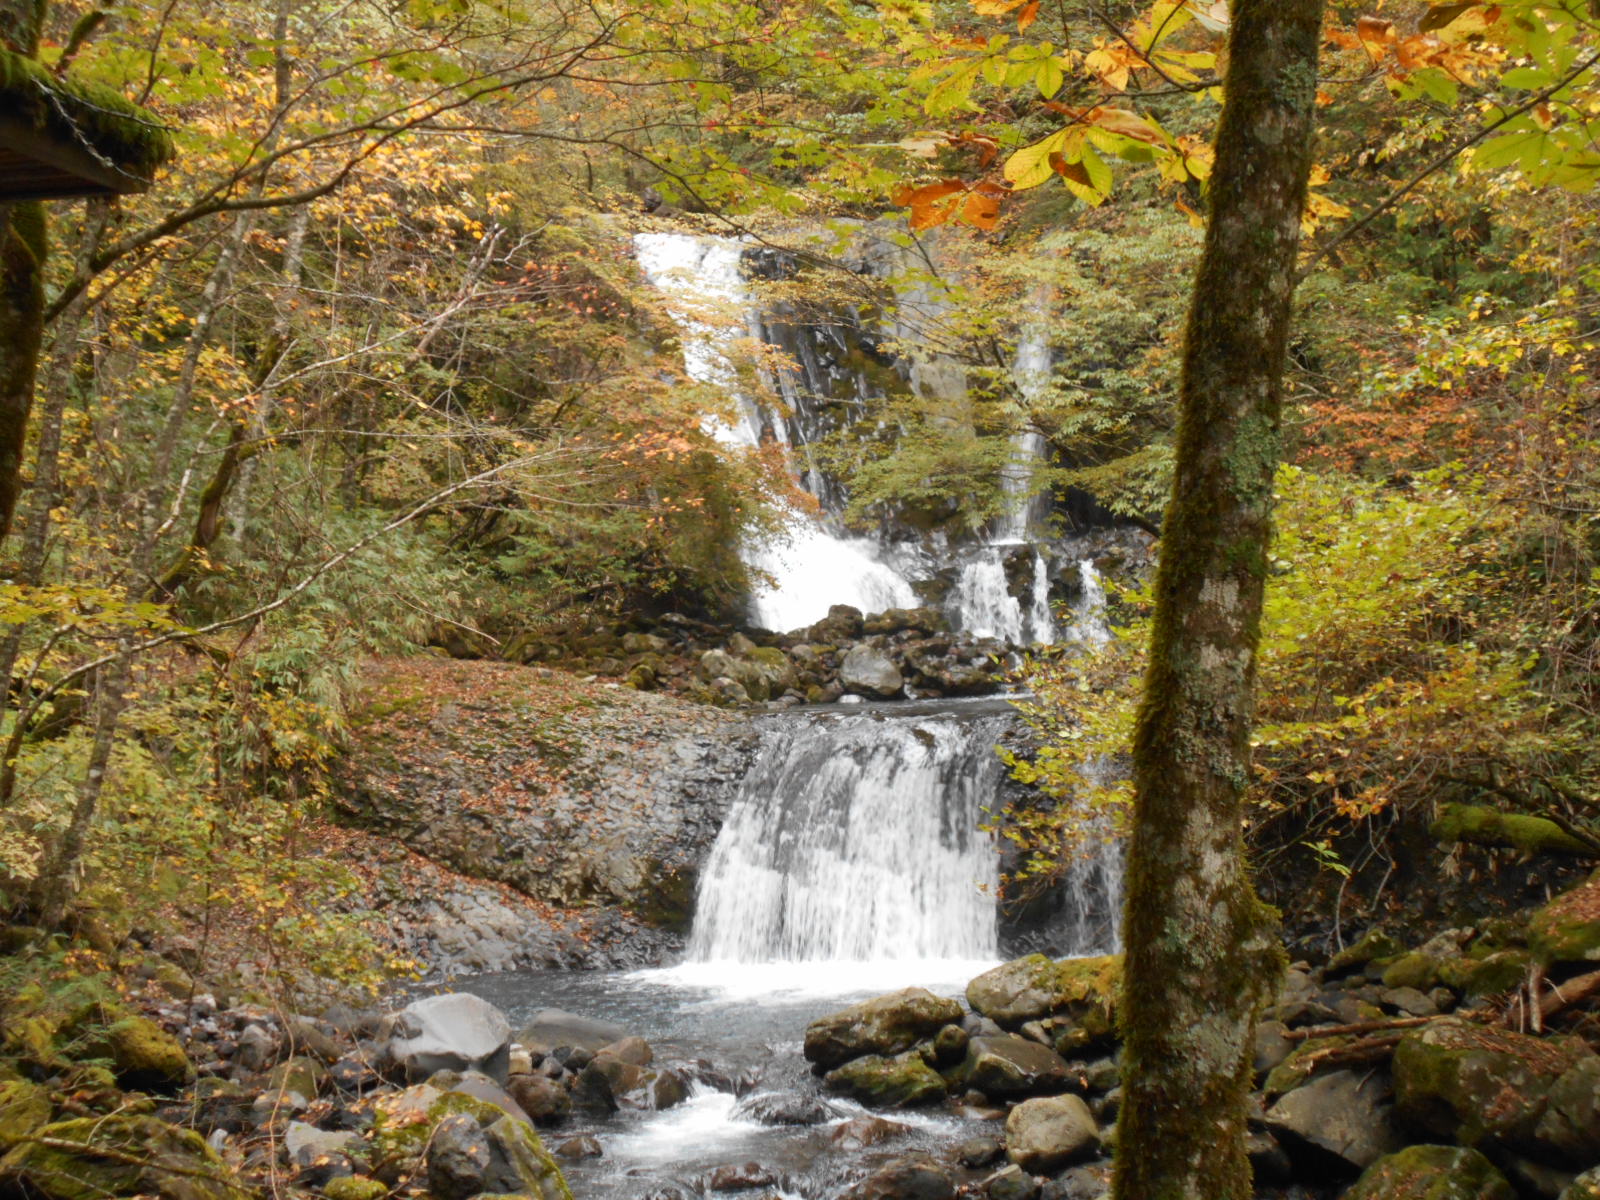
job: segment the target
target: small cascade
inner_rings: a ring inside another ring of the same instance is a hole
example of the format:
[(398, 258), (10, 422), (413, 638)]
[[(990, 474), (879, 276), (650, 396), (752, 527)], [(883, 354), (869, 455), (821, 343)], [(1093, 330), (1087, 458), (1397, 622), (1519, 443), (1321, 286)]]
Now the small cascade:
[(983, 808), (994, 800), (1002, 769), (993, 749), (1008, 717), (947, 710), (910, 715), (823, 713), (785, 718), (769, 728), (702, 876), (688, 957), (692, 961), (766, 962), (991, 959), (998, 953), (993, 895), (998, 862), (991, 836), (978, 830)]
[[(680, 328), (685, 369), (691, 378), (723, 389), (738, 402), (736, 420), (708, 419), (705, 430), (725, 445), (754, 448), (766, 438), (789, 443), (788, 423), (774, 418), (740, 392), (726, 348), (738, 336), (760, 336), (761, 328), (741, 270), (745, 246), (733, 240), (673, 234), (636, 234), (636, 258), (652, 285), (683, 302), (672, 313)], [(752, 591), (749, 614), (755, 625), (785, 631), (821, 620), (832, 604), (848, 604), (869, 613), (918, 603), (909, 581), (884, 560), (871, 539), (844, 535), (825, 521), (791, 507), (783, 516), (783, 531), (768, 543), (744, 545), (741, 557), (763, 580)], [(746, 325), (742, 330), (704, 319), (712, 310), (737, 315)]]

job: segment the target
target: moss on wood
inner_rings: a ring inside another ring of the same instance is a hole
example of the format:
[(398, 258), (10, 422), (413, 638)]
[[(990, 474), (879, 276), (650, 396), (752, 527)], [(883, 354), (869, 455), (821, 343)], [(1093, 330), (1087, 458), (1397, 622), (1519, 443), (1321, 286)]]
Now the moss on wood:
[(0, 110), (51, 137), (83, 147), (118, 170), (145, 181), (176, 152), (170, 131), (150, 114), (108, 86), (68, 77), (56, 78), (37, 60), (0, 48)]

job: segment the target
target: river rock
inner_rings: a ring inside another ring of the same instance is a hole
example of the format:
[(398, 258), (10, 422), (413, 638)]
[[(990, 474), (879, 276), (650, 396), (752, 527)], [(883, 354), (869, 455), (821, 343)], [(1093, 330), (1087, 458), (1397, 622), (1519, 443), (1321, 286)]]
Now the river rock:
[(1098, 1150), (1100, 1142), (1099, 1129), (1086, 1103), (1075, 1094), (1028, 1099), (1012, 1110), (1005, 1123), (1005, 1146), (1010, 1159), (1025, 1170), (1042, 1174), (1053, 1173), (1074, 1162), (1091, 1156)]
[(1568, 1037), (1538, 1038), (1446, 1017), (1404, 1036), (1395, 1050), (1393, 1065), (1397, 1115), (1415, 1128), (1471, 1146), (1492, 1146), (1537, 1151), (1540, 1145), (1536, 1132), (1548, 1106), (1550, 1091), (1563, 1074), (1594, 1055), (1582, 1041)]
[(300, 1166), (308, 1165), (319, 1156), (335, 1154), (348, 1155), (358, 1152), (362, 1141), (358, 1134), (346, 1130), (334, 1131), (323, 1130), (299, 1121), (290, 1121), (284, 1135), (284, 1147), (292, 1162)]
[(955, 1183), (949, 1171), (944, 1165), (922, 1156), (895, 1159), (867, 1176), (845, 1194), (851, 1200), (954, 1200), (956, 1193)]
[(571, 1110), (571, 1100), (566, 1090), (541, 1074), (511, 1076), (506, 1087), (510, 1095), (536, 1125), (554, 1125), (567, 1117)]
[(566, 1140), (557, 1145), (552, 1153), (556, 1156), (570, 1160), (583, 1160), (602, 1156), (603, 1150), (597, 1139), (589, 1135), (582, 1135)]
[(853, 646), (844, 658), (839, 667), (839, 681), (846, 691), (885, 699), (898, 696), (903, 689), (904, 680), (894, 660), (886, 651), (863, 642)]
[(639, 1067), (649, 1067), (653, 1060), (653, 1051), (648, 1042), (636, 1036), (629, 1036), (603, 1046), (595, 1052), (597, 1057), (606, 1056)]
[(832, 1107), (815, 1098), (795, 1093), (761, 1093), (744, 1099), (736, 1105), (730, 1114), (730, 1119), (750, 1121), (769, 1126), (810, 1126), (825, 1123), (837, 1115)]
[(978, 1090), (990, 1097), (1003, 1099), (1061, 1091), (1067, 1086), (1069, 1071), (1067, 1062), (1052, 1050), (1033, 1041), (1013, 1035), (970, 1038), (966, 1058), (956, 1073), (961, 1084)]
[(571, 1195), (557, 1165), (532, 1128), (527, 1123), (508, 1116), (494, 1122), (486, 1129), (491, 1151), (490, 1164), (484, 1180), (486, 1190), (503, 1194), (514, 1194), (539, 1200), (571, 1200)]
[(190, 1200), (250, 1200), (250, 1195), (199, 1134), (150, 1117), (113, 1113), (69, 1120), (41, 1127), (33, 1140), (16, 1145), (0, 1161), (0, 1193), (20, 1192), (54, 1200), (67, 1200), (148, 1194)]
[(1120, 962), (1116, 957), (1053, 960), (1042, 954), (1032, 954), (998, 966), (972, 980), (967, 989), (967, 1002), (976, 1011), (1005, 1027), (1016, 1028), (1029, 1021), (1062, 1015), (1094, 1031), (1110, 1033)]
[(842, 1151), (856, 1151), (910, 1132), (911, 1126), (873, 1116), (859, 1116), (843, 1121), (828, 1132), (829, 1142), (836, 1149)]
[(578, 1015), (554, 1008), (546, 1008), (536, 1013), (532, 1021), (517, 1034), (517, 1041), (529, 1051), (548, 1054), (560, 1047), (582, 1048), (594, 1053), (629, 1036), (626, 1029), (614, 1023)]
[(1392, 1106), (1386, 1102), (1384, 1085), (1370, 1073), (1342, 1070), (1319, 1075), (1282, 1096), (1265, 1114), (1266, 1125), (1295, 1161), (1305, 1163), (1310, 1177), (1318, 1177), (1330, 1170), (1356, 1173), (1402, 1145), (1390, 1122)]
[(904, 1108), (941, 1102), (946, 1096), (945, 1082), (915, 1051), (909, 1051), (894, 1057), (870, 1055), (847, 1062), (824, 1076), (824, 1086), (868, 1106), (883, 1108)]
[(389, 1046), (390, 1055), (412, 1081), (421, 1080), (440, 1070), (477, 1070), (503, 1084), (508, 1074), (511, 1028), (504, 1014), (484, 999), (466, 992), (426, 997), (407, 1006), (398, 1014)]
[(805, 630), (807, 642), (836, 645), (858, 639), (863, 631), (863, 616), (859, 609), (849, 605), (831, 605), (827, 616)]
[(1471, 1149), (1438, 1145), (1415, 1145), (1378, 1159), (1366, 1169), (1356, 1183), (1344, 1196), (1344, 1200), (1515, 1200), (1516, 1192), (1483, 1154)]
[(741, 1164), (729, 1164), (714, 1169), (707, 1178), (707, 1186), (712, 1191), (743, 1191), (771, 1187), (779, 1183), (776, 1174), (758, 1162), (748, 1162)]
[(825, 1071), (862, 1055), (893, 1055), (938, 1032), (943, 1026), (961, 1020), (963, 1010), (957, 1001), (935, 996), (924, 988), (911, 988), (865, 1001), (819, 1019), (807, 1026), (804, 1042), (804, 1057)]
[(485, 1178), (490, 1162), (490, 1149), (487, 1135), (473, 1117), (465, 1114), (452, 1114), (439, 1121), (429, 1137), (425, 1159), (429, 1192), (442, 1200), (464, 1200), (485, 1191)]
[(956, 1157), (961, 1164), (971, 1169), (980, 1169), (992, 1164), (1005, 1154), (1005, 1146), (999, 1139), (991, 1137), (977, 1137), (964, 1140), (956, 1148)]

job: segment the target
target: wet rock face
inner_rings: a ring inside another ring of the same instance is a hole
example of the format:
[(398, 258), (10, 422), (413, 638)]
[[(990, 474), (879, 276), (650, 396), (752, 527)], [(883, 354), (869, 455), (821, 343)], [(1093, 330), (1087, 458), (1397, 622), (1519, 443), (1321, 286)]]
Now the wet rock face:
[(1093, 1115), (1081, 1097), (1069, 1094), (1027, 1100), (1015, 1107), (1005, 1121), (1005, 1149), (1012, 1162), (1032, 1173), (1052, 1173), (1072, 1163), (1092, 1156), (1099, 1149), (1100, 1133)]
[[(402, 944), (436, 967), (486, 971), (532, 966), (648, 966), (678, 949), (691, 918), (696, 874), (722, 823), (734, 784), (747, 768), (756, 736), (742, 717), (685, 701), (504, 664), (433, 661), (387, 666), (340, 770), (337, 803), (346, 821), (396, 839), (423, 857), (475, 881), (441, 880), (440, 890), (418, 889), (413, 863), (377, 864), (369, 906), (392, 918)], [(491, 885), (496, 883), (548, 905), (584, 910), (584, 929), (556, 929)]]

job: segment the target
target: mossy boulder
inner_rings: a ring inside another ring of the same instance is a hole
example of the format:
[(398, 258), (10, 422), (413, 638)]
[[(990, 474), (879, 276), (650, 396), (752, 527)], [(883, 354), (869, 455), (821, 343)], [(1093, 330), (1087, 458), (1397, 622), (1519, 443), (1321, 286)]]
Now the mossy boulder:
[(1529, 947), (1538, 961), (1547, 966), (1562, 963), (1600, 963), (1600, 872), (1596, 872), (1585, 882), (1557, 897), (1534, 914), (1529, 923)]
[(180, 1042), (152, 1020), (141, 1016), (95, 1006), (67, 1025), (63, 1035), (72, 1040), (75, 1057), (109, 1059), (113, 1063), (118, 1084), (127, 1089), (165, 1093), (175, 1092), (194, 1079), (194, 1070)]
[(168, 1200), (250, 1200), (250, 1195), (199, 1134), (150, 1117), (114, 1114), (55, 1123), (37, 1130), (33, 1140), (17, 1145), (0, 1160), (0, 1193), (18, 1190), (55, 1200), (99, 1200), (119, 1196), (156, 1195)]
[(1527, 950), (1513, 948), (1494, 951), (1480, 958), (1468, 960), (1468, 965), (1449, 982), (1468, 996), (1483, 997), (1507, 991), (1518, 986), (1525, 981), (1533, 961), (1531, 954)]
[(1395, 958), (1404, 953), (1404, 948), (1381, 927), (1375, 926), (1363, 934), (1361, 938), (1332, 957), (1325, 970), (1325, 977), (1335, 978), (1348, 974), (1374, 961)]
[(538, 1200), (572, 1200), (571, 1192), (557, 1164), (529, 1123), (506, 1115), (487, 1127), (491, 1155), (489, 1167), (485, 1175), (485, 1185), (492, 1193), (513, 1194)]
[(1354, 1040), (1347, 1037), (1308, 1038), (1301, 1042), (1269, 1071), (1262, 1085), (1262, 1091), (1268, 1099), (1287, 1093), (1300, 1086), (1315, 1073), (1319, 1054)]
[(54, 1106), (45, 1090), (24, 1080), (16, 1079), (0, 1082), (0, 1154), (50, 1122)]
[(1447, 1018), (1405, 1035), (1395, 1050), (1393, 1065), (1397, 1115), (1414, 1128), (1470, 1146), (1498, 1146), (1524, 1151), (1540, 1149), (1536, 1130), (1548, 1107), (1549, 1095), (1557, 1080), (1579, 1063), (1595, 1056), (1582, 1041), (1564, 1037), (1538, 1038)]
[(915, 1050), (892, 1056), (871, 1055), (855, 1059), (824, 1075), (824, 1087), (872, 1108), (904, 1108), (937, 1103), (946, 1098), (945, 1082)]
[(1345, 1195), (1344, 1200), (1515, 1200), (1516, 1193), (1488, 1159), (1475, 1150), (1444, 1145), (1416, 1145), (1379, 1159), (1366, 1169), (1352, 1188)]
[(317, 1097), (326, 1083), (328, 1072), (320, 1063), (310, 1057), (298, 1056), (286, 1060), (271, 1069), (265, 1081), (265, 1090), (292, 1092), (309, 1101)]
[(388, 1186), (379, 1181), (363, 1175), (352, 1175), (330, 1180), (322, 1186), (323, 1195), (329, 1200), (382, 1200), (389, 1192)]
[(1120, 958), (1115, 956), (1053, 960), (1042, 954), (1032, 954), (998, 966), (969, 982), (966, 994), (969, 1006), (1002, 1026), (1015, 1028), (1029, 1021), (1064, 1016), (1076, 1021), (1089, 1020), (1111, 1024), (1120, 980)]
[(935, 1036), (943, 1026), (962, 1020), (961, 1004), (953, 999), (939, 997), (923, 988), (910, 988), (867, 1000), (812, 1022), (805, 1031), (804, 1057), (824, 1071), (865, 1055), (884, 1056), (898, 1054), (923, 1039)]
[(1382, 978), (1383, 987), (1394, 989), (1409, 987), (1425, 993), (1442, 982), (1442, 975), (1447, 969), (1447, 960), (1419, 950), (1401, 955), (1385, 968)]
[(996, 1037), (974, 1037), (969, 1040), (964, 1060), (951, 1074), (957, 1086), (974, 1088), (993, 1098), (1006, 1099), (1065, 1091), (1071, 1072), (1065, 1060), (1051, 1049), (1034, 1041), (1013, 1035)]

